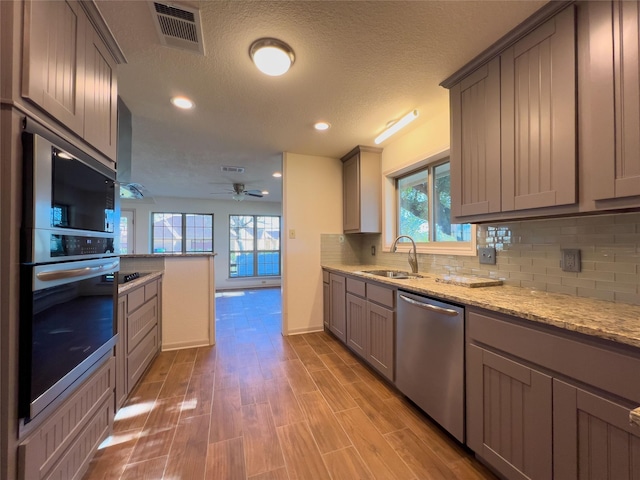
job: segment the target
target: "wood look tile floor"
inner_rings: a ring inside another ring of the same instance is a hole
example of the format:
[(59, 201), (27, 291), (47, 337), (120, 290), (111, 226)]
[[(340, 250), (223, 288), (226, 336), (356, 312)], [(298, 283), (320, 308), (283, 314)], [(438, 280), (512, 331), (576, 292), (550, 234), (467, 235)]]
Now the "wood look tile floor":
[(279, 288), (220, 293), (216, 300), (216, 346), (160, 353), (117, 415), (113, 434), (102, 444), (83, 479), (160, 479), (175, 480), (208, 479), (295, 480), (329, 479), (340, 480), (367, 479), (496, 479), (489, 471), (393, 388), (362, 363), (331, 335), (324, 332), (284, 337), (280, 333), (281, 309)]

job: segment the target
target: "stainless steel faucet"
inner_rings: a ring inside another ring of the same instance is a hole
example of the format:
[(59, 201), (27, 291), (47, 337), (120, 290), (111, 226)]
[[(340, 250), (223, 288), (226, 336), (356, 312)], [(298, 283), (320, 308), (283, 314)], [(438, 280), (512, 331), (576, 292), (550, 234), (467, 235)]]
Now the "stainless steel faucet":
[(418, 273), (417, 251), (415, 241), (410, 236), (406, 235), (399, 235), (394, 241), (391, 248), (391, 252), (396, 252), (399, 239), (406, 238), (410, 240), (412, 244), (413, 248), (413, 256), (410, 250), (408, 256), (408, 262), (410, 266), (413, 273)]

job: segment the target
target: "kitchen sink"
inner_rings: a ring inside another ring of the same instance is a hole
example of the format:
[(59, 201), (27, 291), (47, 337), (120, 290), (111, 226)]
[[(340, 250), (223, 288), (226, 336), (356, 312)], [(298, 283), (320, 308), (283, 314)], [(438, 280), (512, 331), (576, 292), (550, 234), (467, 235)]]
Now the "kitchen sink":
[(394, 279), (414, 279), (421, 278), (421, 275), (408, 272), (404, 271), (392, 270), (369, 270), (365, 271), (362, 271), (362, 273), (367, 274), (383, 277)]

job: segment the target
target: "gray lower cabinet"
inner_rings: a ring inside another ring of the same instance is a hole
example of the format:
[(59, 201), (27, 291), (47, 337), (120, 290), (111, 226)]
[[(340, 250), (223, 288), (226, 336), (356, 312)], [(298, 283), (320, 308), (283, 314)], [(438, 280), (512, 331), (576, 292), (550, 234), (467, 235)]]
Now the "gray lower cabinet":
[(640, 351), (504, 315), (468, 308), (466, 322), (467, 444), (474, 452), (507, 479), (553, 479), (563, 480), (594, 479), (603, 480), (636, 479), (640, 470), (640, 429), (629, 424), (629, 412), (640, 405), (640, 382), (636, 382), (640, 368)]
[(394, 381), (395, 335), (395, 291), (369, 282), (347, 277), (346, 282), (346, 345), (360, 356), (371, 366), (391, 381)]
[(118, 325), (120, 336), (116, 349), (117, 376), (116, 381), (116, 395), (117, 407), (121, 407), (129, 394), (151, 363), (160, 348), (159, 328), (160, 322), (160, 305), (159, 294), (161, 286), (161, 279), (155, 278), (120, 295), (118, 301)]
[(323, 323), (325, 329), (329, 329), (330, 325), (330, 296), (329, 277), (329, 273), (323, 270)]
[(625, 405), (554, 378), (553, 387), (554, 407), (554, 455), (555, 461), (554, 478), (566, 480), (589, 479), (635, 479), (640, 475), (640, 429), (629, 424), (629, 403)]
[(99, 361), (102, 365), (87, 378), (82, 380), (82, 385), (67, 399), (21, 442), (18, 448), (19, 468), (18, 478), (22, 480), (59, 479), (81, 478), (100, 443), (105, 440), (113, 429), (114, 407), (114, 382), (115, 376), (113, 355), (109, 353)]
[(468, 345), (467, 353), (467, 445), (508, 479), (552, 479), (552, 380), (549, 376), (509, 359), (474, 345)]
[(346, 300), (347, 326), (347, 346), (363, 358), (366, 358), (367, 344), (367, 335), (368, 331), (367, 324), (367, 302), (365, 298), (359, 297), (351, 293), (346, 293)]
[(332, 273), (329, 274), (329, 309), (330, 311), (329, 326), (330, 331), (337, 337), (344, 342), (346, 342), (346, 319), (345, 304), (346, 280), (344, 276), (343, 276)]

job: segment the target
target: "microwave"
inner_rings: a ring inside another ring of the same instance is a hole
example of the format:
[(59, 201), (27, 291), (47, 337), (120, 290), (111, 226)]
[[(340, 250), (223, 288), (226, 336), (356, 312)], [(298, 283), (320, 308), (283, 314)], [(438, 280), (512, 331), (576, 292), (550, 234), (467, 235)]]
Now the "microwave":
[(33, 122), (28, 122), (22, 137), (24, 160), (23, 247), (22, 262), (36, 264), (104, 257), (116, 255), (118, 225), (119, 221), (119, 193), (115, 171), (58, 137)]

